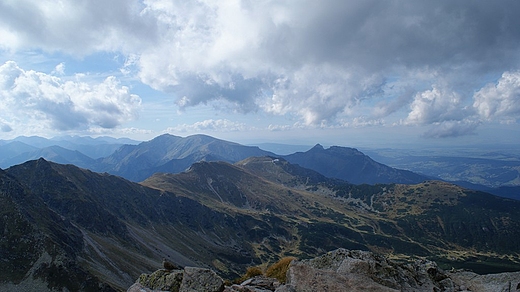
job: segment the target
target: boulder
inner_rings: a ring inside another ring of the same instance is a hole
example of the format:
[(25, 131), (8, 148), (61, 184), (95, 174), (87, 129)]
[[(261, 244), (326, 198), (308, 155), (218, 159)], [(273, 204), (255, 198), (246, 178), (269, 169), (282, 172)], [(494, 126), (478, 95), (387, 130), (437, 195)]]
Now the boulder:
[(164, 291), (168, 291), (179, 292), (181, 284), (183, 280), (183, 270), (174, 270), (170, 271), (165, 269), (161, 269), (156, 271), (151, 274), (142, 274), (137, 281), (137, 283), (145, 287), (147, 287), (153, 290)]
[(507, 292), (520, 291), (520, 272), (516, 272), (482, 275), (467, 271), (456, 271), (448, 272), (439, 268), (435, 262), (424, 260), (418, 260), (412, 263), (402, 263), (390, 260), (381, 255), (366, 251), (339, 249), (313, 259), (292, 262), (287, 273), (287, 283), (274, 291), (279, 292), (335, 291), (427, 291), (444, 292), (461, 291), (484, 292), (490, 291)]
[(215, 272), (209, 269), (191, 267), (187, 267), (182, 270), (171, 270), (161, 269), (156, 271), (151, 274), (143, 274), (138, 278), (137, 282), (130, 287), (126, 292), (150, 292), (161, 291), (184, 292), (222, 292), (224, 289), (224, 282), (222, 278), (218, 276)]
[(190, 267), (186, 267), (184, 270), (184, 274), (179, 292), (220, 292), (224, 290), (224, 282), (222, 278), (216, 274), (213, 270), (200, 268)]
[(467, 271), (455, 271), (448, 274), (453, 281), (462, 291), (466, 290), (474, 292), (485, 292), (489, 291), (504, 292), (515, 292), (520, 291), (520, 272), (510, 272), (494, 274), (480, 275)]
[(300, 292), (313, 291), (399, 291), (454, 291), (454, 285), (445, 272), (438, 268), (434, 262), (428, 261), (417, 261), (412, 264), (402, 264), (388, 260), (384, 257), (370, 252), (354, 250), (339, 249), (313, 259), (300, 261), (292, 261), (287, 274), (287, 285)]
[[(267, 292), (274, 291), (281, 285), (279, 281), (275, 278), (271, 278), (262, 276), (256, 276), (245, 281), (240, 284), (235, 284), (231, 286), (225, 288), (224, 292)], [(285, 290), (288, 291), (290, 290)]]

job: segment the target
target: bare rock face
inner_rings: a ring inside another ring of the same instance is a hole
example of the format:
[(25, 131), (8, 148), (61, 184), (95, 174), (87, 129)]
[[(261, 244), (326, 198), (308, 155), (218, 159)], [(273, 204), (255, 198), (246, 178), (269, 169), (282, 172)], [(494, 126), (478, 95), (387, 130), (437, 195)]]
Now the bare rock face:
[(520, 272), (483, 275), (479, 275), (468, 271), (447, 272), (438, 268), (435, 262), (423, 260), (405, 264), (386, 259), (384, 256), (364, 251), (339, 249), (313, 259), (300, 261), (293, 261), (287, 273), (287, 284), (276, 289), (277, 292), (294, 291), (300, 292), (323, 291), (379, 291), (383, 292), (392, 291), (443, 291), (447, 292), (458, 291), (501, 291), (505, 292), (520, 291)]
[(515, 292), (520, 291), (520, 272), (503, 273), (495, 274), (479, 275), (472, 272), (464, 271), (460, 271), (449, 274), (455, 284), (459, 287), (461, 291), (484, 292), (488, 291), (505, 292)]
[(184, 275), (179, 292), (220, 292), (224, 290), (224, 283), (223, 279), (216, 274), (213, 270), (191, 267), (186, 267), (184, 270)]
[(141, 286), (150, 288), (150, 291), (158, 290), (159, 291), (171, 291), (178, 292), (180, 288), (183, 278), (183, 270), (174, 270), (170, 271), (165, 269), (161, 269), (156, 271), (151, 274), (142, 274), (137, 281), (136, 284), (140, 284)]
[(161, 269), (156, 271), (151, 274), (142, 274), (136, 282), (126, 292), (150, 292), (161, 291), (184, 292), (222, 292), (224, 289), (224, 282), (222, 278), (218, 276), (215, 272), (209, 269), (191, 267), (187, 267), (182, 270), (171, 270)]
[[(267, 292), (274, 291), (282, 285), (277, 279), (261, 276), (255, 276), (255, 277), (248, 279), (240, 284), (235, 284), (231, 286), (225, 288), (224, 292)], [(291, 291), (289, 290), (283, 290), (286, 291)]]
[(424, 289), (424, 291), (433, 291), (433, 285), (428, 273), (416, 273), (416, 271), (432, 269), (432, 274), (437, 274), (436, 266), (426, 267), (419, 269), (416, 267), (398, 267), (381, 256), (368, 252), (355, 250), (351, 251), (343, 249), (339, 249), (316, 258), (309, 260), (297, 261), (292, 262), (287, 275), (287, 286), (292, 286), (295, 290), (300, 292), (315, 291), (379, 291), (383, 292), (396, 291), (406, 291), (406, 288)]

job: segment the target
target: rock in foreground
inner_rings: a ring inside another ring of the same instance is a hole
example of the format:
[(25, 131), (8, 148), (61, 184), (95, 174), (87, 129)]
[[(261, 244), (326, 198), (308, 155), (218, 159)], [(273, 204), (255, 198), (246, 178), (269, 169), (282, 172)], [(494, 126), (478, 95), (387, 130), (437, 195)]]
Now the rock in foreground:
[(299, 292), (324, 291), (439, 291), (520, 291), (520, 272), (483, 275), (479, 275), (468, 271), (447, 272), (437, 267), (435, 262), (424, 260), (420, 260), (413, 263), (400, 263), (387, 259), (383, 256), (364, 251), (339, 249), (310, 260), (293, 261), (287, 273), (287, 282), (285, 287), (280, 287), (275, 291), (295, 291)]
[(134, 285), (132, 285), (126, 292), (140, 292), (163, 291), (186, 292), (220, 292), (224, 290), (224, 282), (222, 278), (218, 276), (215, 272), (209, 269), (191, 267), (187, 267), (182, 270), (173, 270), (171, 271), (163, 269), (158, 270), (151, 274), (142, 274)]
[(480, 275), (466, 271), (456, 271), (448, 272), (438, 268), (435, 262), (424, 260), (418, 260), (412, 263), (402, 263), (390, 260), (383, 256), (366, 251), (338, 249), (319, 257), (307, 260), (294, 260), (289, 266), (286, 283), (282, 284), (273, 278), (257, 277), (247, 280), (241, 284), (237, 284), (224, 288), (223, 280), (212, 271), (207, 269), (194, 268), (172, 271), (160, 270), (148, 275), (143, 274), (135, 284), (128, 291), (133, 292), (162, 291), (255, 292), (306, 292), (327, 291), (331, 292), (354, 291), (394, 292), (399, 291), (430, 291), (441, 292), (470, 291), (475, 292), (496, 291), (505, 292), (520, 291), (520, 272)]

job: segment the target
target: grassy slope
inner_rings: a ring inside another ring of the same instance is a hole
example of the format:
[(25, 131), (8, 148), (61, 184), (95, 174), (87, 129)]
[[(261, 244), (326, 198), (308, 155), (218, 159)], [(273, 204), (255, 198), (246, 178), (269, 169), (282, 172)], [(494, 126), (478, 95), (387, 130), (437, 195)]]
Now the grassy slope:
[[(244, 214), (279, 222), (277, 226), (288, 233), (282, 240), (276, 236), (268, 236), (269, 230), (262, 230), (266, 233), (263, 241), (255, 247), (257, 255), (263, 260), (270, 260), (273, 253), (279, 256), (285, 255), (310, 256), (338, 247), (368, 249), (404, 256), (424, 256), (459, 263), (486, 258), (508, 260), (510, 264), (518, 262), (519, 243), (514, 239), (519, 237), (519, 203), (482, 193), (472, 192), (450, 184), (433, 181), (415, 185), (352, 185), (329, 180), (319, 180), (313, 172), (301, 177), (290, 173), (302, 173), (289, 167), (285, 162), (271, 158), (260, 158), (243, 161), (233, 166), (222, 163), (206, 163), (197, 165), (189, 172), (177, 175), (165, 174), (155, 175), (142, 184), (170, 191), (182, 196), (194, 197), (209, 207), (236, 214)], [(493, 263), (489, 271), (499, 271)]]

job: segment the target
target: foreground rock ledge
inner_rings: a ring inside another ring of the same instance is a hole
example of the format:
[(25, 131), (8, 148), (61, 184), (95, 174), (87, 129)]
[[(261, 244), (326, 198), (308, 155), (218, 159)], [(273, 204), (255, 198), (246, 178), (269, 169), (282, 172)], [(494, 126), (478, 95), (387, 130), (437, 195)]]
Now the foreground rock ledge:
[(182, 270), (174, 270), (170, 271), (162, 269), (158, 270), (151, 274), (142, 274), (134, 285), (133, 285), (126, 291), (129, 292), (169, 291), (180, 292), (220, 292), (224, 290), (224, 282), (222, 278), (218, 276), (215, 272), (209, 269), (191, 267), (187, 267)]
[(260, 277), (248, 280), (241, 284), (224, 287), (223, 280), (212, 271), (207, 269), (191, 268), (175, 271), (160, 270), (148, 275), (143, 274), (136, 283), (128, 291), (134, 292), (153, 291), (175, 291), (222, 292), (232, 292), (236, 291), (251, 292), (273, 291), (277, 292), (356, 291), (372, 291), (376, 292), (399, 291), (441, 291), (450, 292), (461, 291), (484, 292), (490, 291), (505, 292), (520, 291), (520, 272), (480, 275), (466, 271), (447, 272), (438, 268), (435, 262), (424, 260), (419, 260), (412, 263), (400, 263), (390, 260), (380, 255), (365, 251), (339, 249), (316, 258), (308, 260), (296, 260), (292, 262), (287, 273), (287, 281), (283, 286), (274, 279)]

